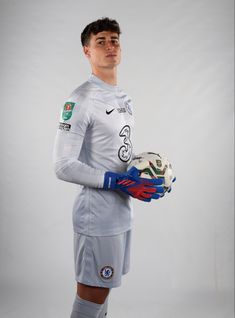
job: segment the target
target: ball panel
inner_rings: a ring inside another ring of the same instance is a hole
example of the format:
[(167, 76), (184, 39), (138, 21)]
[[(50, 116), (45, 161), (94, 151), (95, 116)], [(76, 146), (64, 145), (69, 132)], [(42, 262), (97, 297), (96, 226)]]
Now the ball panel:
[(128, 171), (133, 166), (140, 170), (140, 177), (145, 178), (164, 178), (164, 187), (166, 191), (168, 190), (172, 183), (173, 177), (174, 179), (172, 167), (166, 156), (162, 155), (152, 152), (143, 152), (136, 156), (131, 162), (128, 167)]

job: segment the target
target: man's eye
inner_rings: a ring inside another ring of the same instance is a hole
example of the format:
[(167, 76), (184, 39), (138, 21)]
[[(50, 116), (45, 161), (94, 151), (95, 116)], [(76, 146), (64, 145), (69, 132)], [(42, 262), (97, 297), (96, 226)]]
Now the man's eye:
[(99, 41), (98, 44), (103, 45), (105, 44), (105, 41)]

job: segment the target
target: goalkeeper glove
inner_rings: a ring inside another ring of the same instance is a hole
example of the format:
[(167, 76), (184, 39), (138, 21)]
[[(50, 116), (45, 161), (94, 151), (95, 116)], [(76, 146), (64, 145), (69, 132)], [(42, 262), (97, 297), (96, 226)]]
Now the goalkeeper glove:
[[(168, 193), (170, 193), (172, 189), (172, 186), (170, 186), (167, 190)], [(174, 177), (172, 181), (172, 183), (176, 181), (176, 177)]]
[(144, 201), (149, 202), (153, 199), (158, 199), (164, 195), (163, 179), (152, 179), (142, 178), (139, 176), (140, 172), (137, 168), (133, 167), (125, 173), (121, 173), (107, 172), (105, 174), (104, 180), (104, 184), (103, 188), (107, 190), (107, 189), (114, 190), (119, 190), (137, 199)]

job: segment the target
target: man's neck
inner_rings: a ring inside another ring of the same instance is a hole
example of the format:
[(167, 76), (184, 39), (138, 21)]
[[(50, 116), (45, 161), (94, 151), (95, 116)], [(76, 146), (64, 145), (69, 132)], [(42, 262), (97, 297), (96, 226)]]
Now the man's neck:
[(117, 85), (117, 70), (116, 68), (114, 69), (101, 69), (103, 70), (97, 69), (92, 69), (92, 73), (100, 79), (107, 83), (111, 85)]

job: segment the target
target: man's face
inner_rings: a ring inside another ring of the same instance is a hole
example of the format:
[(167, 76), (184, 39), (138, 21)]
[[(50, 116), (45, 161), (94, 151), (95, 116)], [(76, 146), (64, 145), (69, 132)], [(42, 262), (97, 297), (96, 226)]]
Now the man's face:
[(106, 68), (111, 69), (115, 67), (120, 63), (121, 55), (121, 51), (118, 34), (108, 31), (98, 32), (96, 35), (92, 34), (88, 45), (84, 46), (84, 52), (91, 64), (92, 68)]

